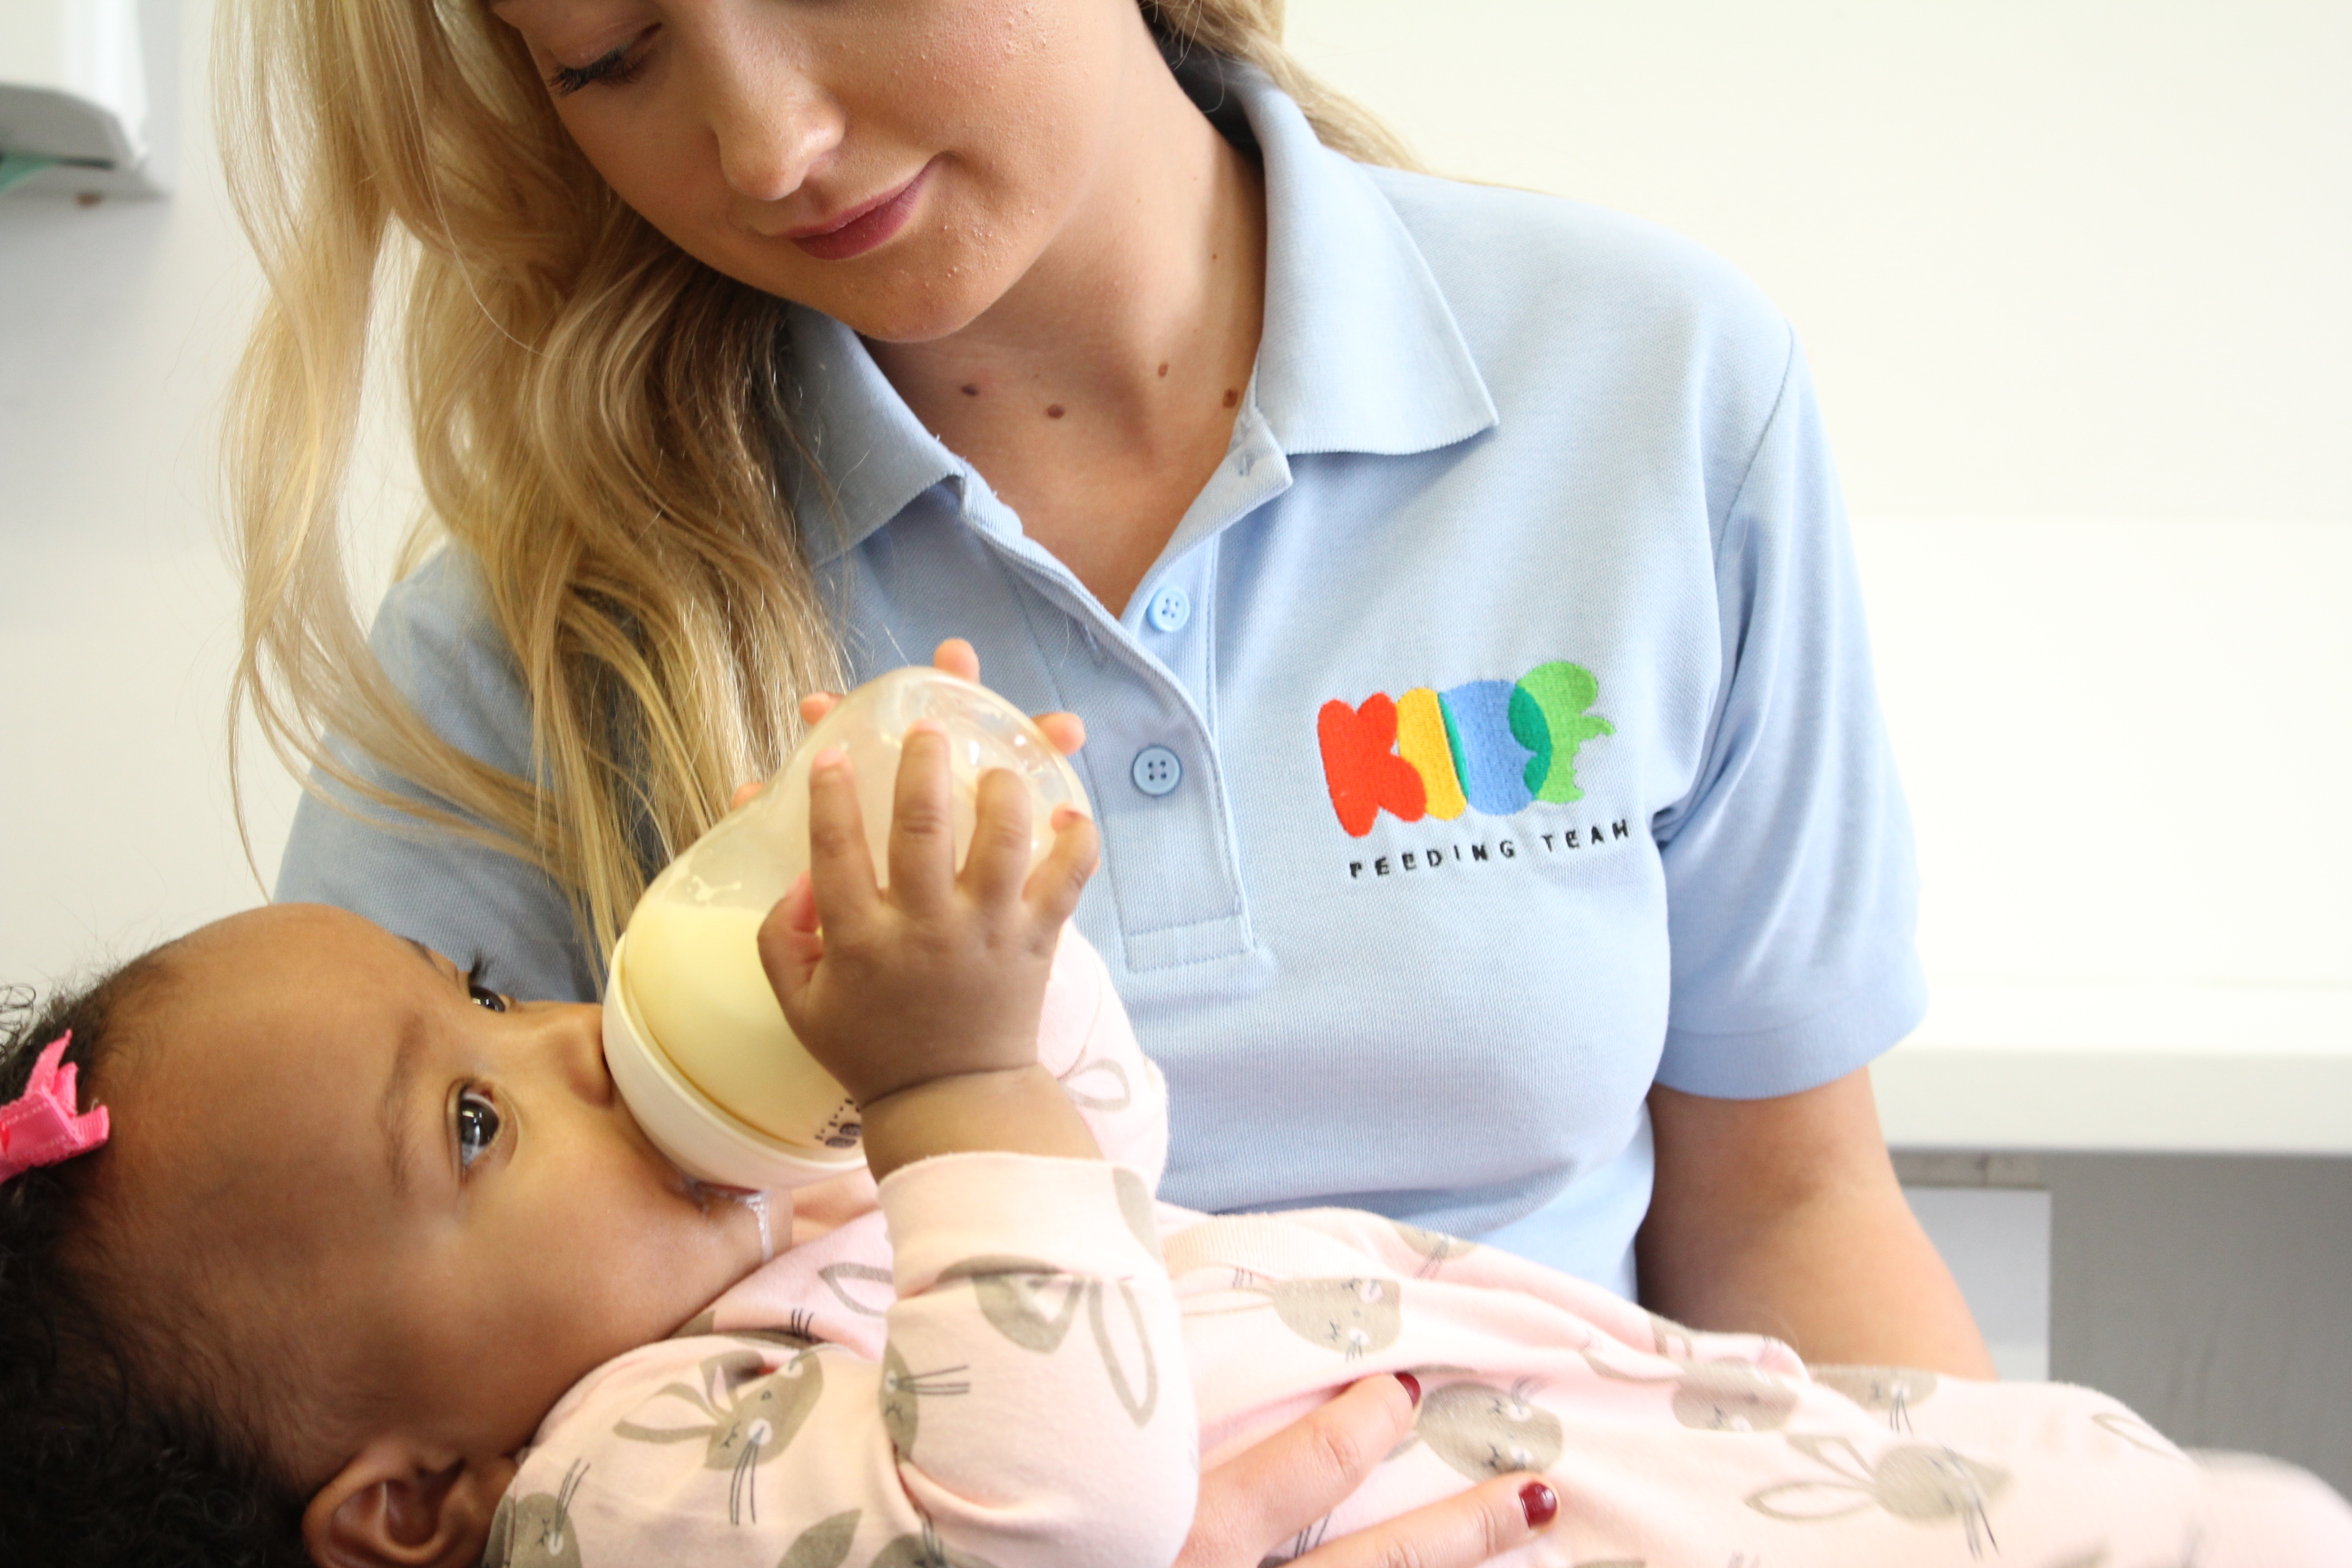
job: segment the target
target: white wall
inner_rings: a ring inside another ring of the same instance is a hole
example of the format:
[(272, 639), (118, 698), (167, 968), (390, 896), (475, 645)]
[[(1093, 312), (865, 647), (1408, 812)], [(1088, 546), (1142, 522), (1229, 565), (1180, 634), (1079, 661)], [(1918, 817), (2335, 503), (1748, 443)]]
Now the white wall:
[(1813, 359), (1853, 506), (1870, 518), (1974, 516), (2352, 520), (2352, 504), (2326, 458), (2352, 426), (2352, 321), (2341, 284), (2352, 272), (2352, 9), (2334, 0), (1289, 0), (1291, 40), (1313, 67), (1389, 117), (1433, 167), (1591, 200), (1653, 218), (1708, 244), (1756, 278), (1795, 319)]
[[(2340, 89), (2352, 15), (2342, 4), (1679, 0), (1291, 0), (1293, 39), (1319, 68), (1387, 113), (1436, 166), (1624, 206), (1693, 234), (1757, 277), (1795, 319), (1813, 357), (1858, 521), (1890, 714), (1921, 826), (1929, 963), (1940, 977), (2191, 977), (2218, 984), (2352, 984), (2352, 827), (2331, 806), (2352, 766), (2335, 670), (2352, 667), (2352, 621), (2334, 603), (2352, 560), (2352, 511), (2334, 460), (2351, 425), (2352, 96)], [(220, 736), (235, 602), (215, 530), (212, 419), (256, 287), (223, 199), (203, 108), (208, 4), (188, 0), (180, 66), (182, 166), (173, 200), (84, 208), (18, 194), (0, 205), (0, 978), (42, 978), (107, 948), (131, 947), (256, 897), (229, 824)], [(290, 790), (262, 760), (253, 787), (262, 870), (271, 870)]]
[[(150, 5), (149, 12), (182, 25), (177, 74), (156, 83), (159, 115), (177, 115), (176, 197), (160, 202), (112, 201), (92, 207), (23, 192), (0, 199), (0, 981), (43, 981), (110, 952), (125, 952), (257, 898), (230, 822), (225, 773), (223, 703), (235, 649), (235, 592), (215, 534), (213, 414), (255, 298), (254, 269), (227, 210), (205, 121), (203, 71), (208, 5)], [(287, 795), (264, 771), (263, 864), (273, 861)]]

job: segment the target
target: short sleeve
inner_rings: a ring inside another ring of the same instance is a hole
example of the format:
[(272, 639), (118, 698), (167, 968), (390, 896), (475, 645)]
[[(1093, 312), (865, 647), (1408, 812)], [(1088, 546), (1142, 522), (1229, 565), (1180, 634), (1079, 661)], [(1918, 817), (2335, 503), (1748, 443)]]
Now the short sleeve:
[(1926, 1004), (1916, 949), (1916, 876), (1910, 823), (1880, 717), (1846, 516), (1803, 356), (1792, 347), (1780, 396), (1722, 529), (1716, 564), (1724, 672), (1706, 752), (1694, 789), (1655, 822), (1667, 890), (1672, 970), (1670, 1024), (1657, 1079), (1670, 1088), (1718, 1098), (1758, 1099), (1815, 1088), (1868, 1063), (1916, 1026)]
[[(593, 1001), (600, 989), (599, 966), (562, 889), (537, 867), (427, 824), (352, 798), (331, 781), (316, 776), (297, 810), (274, 889), (276, 900), (320, 902), (347, 909), (434, 949), (463, 966), (479, 966), (485, 984), (530, 1000)], [(370, 643), (393, 682), (436, 734), (480, 761), (523, 777), (529, 769), (531, 725), (528, 695), (505, 644), (494, 628), (471, 558), (446, 549), (390, 592), (373, 626)], [(370, 760), (331, 739), (361, 775), (410, 799), (428, 798)]]

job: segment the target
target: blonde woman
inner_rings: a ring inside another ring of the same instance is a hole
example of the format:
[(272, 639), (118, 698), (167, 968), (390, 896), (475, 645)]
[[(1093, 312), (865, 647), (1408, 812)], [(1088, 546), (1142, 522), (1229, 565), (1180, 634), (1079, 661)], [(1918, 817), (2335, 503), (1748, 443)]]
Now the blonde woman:
[[(243, 0), (223, 47), (245, 84), (225, 123), (272, 293), (244, 374), (233, 458), (248, 584), (246, 694), (285, 752), (316, 769), (278, 891), (350, 906), (525, 994), (585, 997), (643, 880), (789, 749), (801, 699), (969, 637), (1000, 690), (1081, 720), (1106, 867), (1079, 914), (1171, 1079), (1176, 1115), (1167, 1195), (1208, 1209), (1349, 1203), (1530, 1252), (1697, 1325), (1775, 1331), (1812, 1359), (1990, 1372), (1966, 1307), (1903, 1202), (1874, 1121), (1866, 1066), (1917, 1019), (1908, 828), (1878, 723), (1839, 499), (1803, 363), (1786, 323), (1726, 268), (1666, 235), (1570, 204), (1414, 174), (1393, 141), (1283, 56), (1274, 0)], [(335, 510), (371, 353), (403, 374), (432, 529), (364, 641), (343, 592)], [(1376, 1456), (1395, 1411), (1367, 1395), (1289, 1447), (1210, 1479), (1192, 1561), (1254, 1562), (1346, 1483), (1324, 1437)], [(1389, 1544), (1433, 1562), (1510, 1543), (1508, 1513), (1437, 1515)]]

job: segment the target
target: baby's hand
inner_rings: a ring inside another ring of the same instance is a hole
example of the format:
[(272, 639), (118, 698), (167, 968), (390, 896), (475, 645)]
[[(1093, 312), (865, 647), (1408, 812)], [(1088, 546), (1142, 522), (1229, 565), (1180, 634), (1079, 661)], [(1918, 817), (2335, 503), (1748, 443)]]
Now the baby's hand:
[(992, 770), (980, 781), (975, 829), (961, 872), (955, 867), (948, 745), (937, 726), (925, 721), (910, 731), (901, 755), (888, 845), (888, 886), (877, 886), (847, 758), (836, 751), (818, 756), (810, 773), (811, 870), (764, 921), (759, 939), (763, 965), (796, 1036), (862, 1106), (940, 1080), (1034, 1067), (1043, 997), (1058, 937), (1097, 860), (1095, 826), (1081, 814), (1064, 808), (1050, 854), (1030, 871), (1029, 795), (1014, 774)]

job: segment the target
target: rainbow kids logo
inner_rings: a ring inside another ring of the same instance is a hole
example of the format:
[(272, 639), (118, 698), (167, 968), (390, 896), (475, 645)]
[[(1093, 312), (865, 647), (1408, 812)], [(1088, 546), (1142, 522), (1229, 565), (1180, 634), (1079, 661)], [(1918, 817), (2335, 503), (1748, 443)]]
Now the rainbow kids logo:
[(1574, 759), (1584, 742), (1615, 733), (1609, 720), (1587, 711), (1599, 696), (1597, 678), (1573, 662), (1555, 661), (1541, 665), (1518, 680), (1475, 680), (1441, 692), (1417, 687), (1397, 700), (1377, 692), (1356, 708), (1334, 699), (1318, 710), (1318, 735), (1329, 795), (1340, 825), (1350, 837), (1366, 837), (1383, 810), (1408, 823), (1430, 816), (1451, 821), (1468, 810), (1496, 816), (1515, 815), (1535, 802), (1567, 803), (1584, 798), (1574, 774)]

